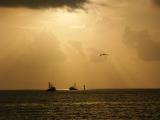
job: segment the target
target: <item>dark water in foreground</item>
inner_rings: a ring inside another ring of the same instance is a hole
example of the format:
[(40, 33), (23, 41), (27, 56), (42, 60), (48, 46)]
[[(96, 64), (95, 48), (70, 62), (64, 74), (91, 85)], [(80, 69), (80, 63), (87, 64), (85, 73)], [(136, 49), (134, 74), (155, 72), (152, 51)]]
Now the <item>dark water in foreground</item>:
[(160, 120), (160, 89), (148, 90), (92, 90), (84, 92), (85, 91), (60, 91), (52, 93), (48, 93), (44, 91), (0, 91), (0, 120), (53, 120), (74, 119), (81, 120), (85, 119), (94, 120), (107, 120), (105, 119), (114, 120)]

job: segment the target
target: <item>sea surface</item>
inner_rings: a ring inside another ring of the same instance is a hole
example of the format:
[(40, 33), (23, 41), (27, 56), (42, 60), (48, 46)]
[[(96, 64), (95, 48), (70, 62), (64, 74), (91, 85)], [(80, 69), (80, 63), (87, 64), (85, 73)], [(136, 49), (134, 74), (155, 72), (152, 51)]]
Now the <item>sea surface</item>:
[(106, 90), (98, 90), (76, 91), (66, 91), (48, 92), (39, 90), (27, 91), (0, 91), (0, 120), (75, 120), (132, 120), (160, 120), (160, 89), (108, 89)]

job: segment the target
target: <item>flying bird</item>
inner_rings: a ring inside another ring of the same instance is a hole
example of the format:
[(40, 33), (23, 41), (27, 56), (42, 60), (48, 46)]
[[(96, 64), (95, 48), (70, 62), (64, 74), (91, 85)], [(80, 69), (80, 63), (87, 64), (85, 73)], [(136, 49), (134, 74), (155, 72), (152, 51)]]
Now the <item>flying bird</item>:
[(100, 53), (99, 56), (105, 56), (109, 54), (104, 53)]

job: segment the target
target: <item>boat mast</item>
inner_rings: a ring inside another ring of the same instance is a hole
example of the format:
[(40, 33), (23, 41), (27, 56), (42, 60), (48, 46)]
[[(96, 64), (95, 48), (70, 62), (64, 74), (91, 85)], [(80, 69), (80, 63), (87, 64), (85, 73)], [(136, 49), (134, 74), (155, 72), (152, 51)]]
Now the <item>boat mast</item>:
[(51, 88), (50, 83), (49, 81), (48, 83), (48, 87)]
[(49, 82), (48, 81), (49, 88), (52, 88), (53, 87), (51, 83)]
[(86, 88), (85, 83), (83, 86), (85, 92)]

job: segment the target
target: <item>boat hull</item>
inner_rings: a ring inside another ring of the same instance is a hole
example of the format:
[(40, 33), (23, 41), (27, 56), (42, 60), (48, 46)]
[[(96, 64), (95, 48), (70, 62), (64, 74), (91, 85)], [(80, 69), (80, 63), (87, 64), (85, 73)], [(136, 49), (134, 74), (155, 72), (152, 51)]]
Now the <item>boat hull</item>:
[(70, 87), (69, 90), (73, 91), (78, 90), (78, 89), (74, 87)]
[(56, 88), (54, 87), (47, 89), (47, 92), (52, 92), (56, 91)]

